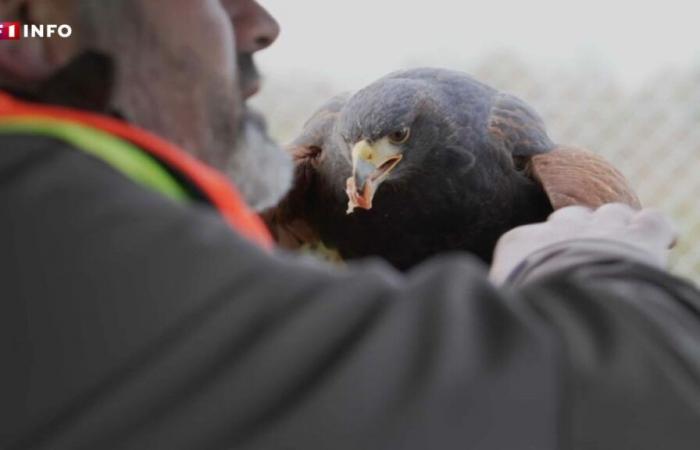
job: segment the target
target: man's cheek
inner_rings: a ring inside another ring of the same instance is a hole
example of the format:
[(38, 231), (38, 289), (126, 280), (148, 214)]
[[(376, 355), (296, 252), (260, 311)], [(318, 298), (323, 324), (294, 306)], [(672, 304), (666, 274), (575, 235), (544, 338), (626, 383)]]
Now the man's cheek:
[(186, 48), (197, 55), (197, 63), (201, 72), (207, 74), (217, 73), (218, 78), (227, 78), (233, 81), (235, 77), (236, 66), (235, 57), (235, 38), (231, 21), (219, 0), (154, 0), (143, 3), (152, 19), (154, 30), (171, 49)]
[(216, 68), (220, 75), (230, 79), (233, 83), (237, 81), (238, 68), (235, 56), (236, 54), (236, 42), (232, 22), (226, 11), (222, 6), (219, 0), (215, 0), (207, 9), (207, 14), (204, 21), (205, 25), (201, 33), (203, 37), (203, 44), (205, 51), (202, 57), (208, 67)]

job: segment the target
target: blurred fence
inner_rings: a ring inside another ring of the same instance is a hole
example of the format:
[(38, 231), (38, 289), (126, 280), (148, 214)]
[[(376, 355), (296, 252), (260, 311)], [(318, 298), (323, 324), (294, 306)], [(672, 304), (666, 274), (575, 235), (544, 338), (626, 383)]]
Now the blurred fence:
[[(628, 177), (645, 205), (658, 208), (674, 217), (681, 233), (681, 240), (672, 255), (673, 271), (700, 281), (700, 70), (670, 71), (660, 73), (632, 91), (619, 85), (611, 75), (588, 66), (544, 71), (527, 65), (511, 55), (496, 55), (473, 64), (450, 64), (451, 68), (465, 71), (493, 86), (521, 97), (534, 107), (542, 116), (554, 141), (588, 148), (605, 156)], [(270, 120), (271, 132), (280, 142), (288, 142), (300, 129), (302, 124), (322, 102), (343, 89), (312, 75), (303, 75), (277, 83), (274, 76), (256, 106), (264, 111)]]

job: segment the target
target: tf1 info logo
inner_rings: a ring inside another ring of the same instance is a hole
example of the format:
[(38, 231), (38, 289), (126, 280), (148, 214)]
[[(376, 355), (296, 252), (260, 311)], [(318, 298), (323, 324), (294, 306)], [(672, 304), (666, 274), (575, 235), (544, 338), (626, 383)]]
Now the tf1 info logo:
[(28, 24), (23, 24), (20, 22), (4, 22), (0, 24), (0, 40), (18, 40), (24, 38), (49, 38), (54, 36), (58, 36), (62, 38), (69, 38), (72, 34), (72, 29), (70, 25), (62, 24), (63, 25), (50, 24), (46, 25)]

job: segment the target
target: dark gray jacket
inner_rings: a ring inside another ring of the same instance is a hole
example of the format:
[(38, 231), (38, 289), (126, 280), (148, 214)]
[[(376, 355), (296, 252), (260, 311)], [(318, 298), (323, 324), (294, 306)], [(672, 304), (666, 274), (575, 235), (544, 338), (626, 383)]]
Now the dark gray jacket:
[(267, 254), (237, 237), (210, 208), (181, 206), (135, 185), (108, 166), (55, 140), (5, 135), (0, 146), (0, 449), (79, 449), (495, 449), (700, 449), (700, 294), (692, 286), (661, 271), (633, 262), (599, 245), (580, 243), (530, 261), (512, 287), (497, 289), (487, 281), (486, 267), (467, 255), (445, 255), (404, 276), (375, 260), (339, 271), (291, 256)]

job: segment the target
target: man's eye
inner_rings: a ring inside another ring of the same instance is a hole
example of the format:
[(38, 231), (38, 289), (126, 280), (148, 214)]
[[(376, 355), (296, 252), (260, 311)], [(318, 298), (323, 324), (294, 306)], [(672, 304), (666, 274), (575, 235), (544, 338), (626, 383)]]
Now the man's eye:
[(394, 131), (388, 135), (388, 139), (392, 144), (397, 145), (405, 143), (409, 139), (410, 135), (410, 128), (406, 127), (399, 130)]

